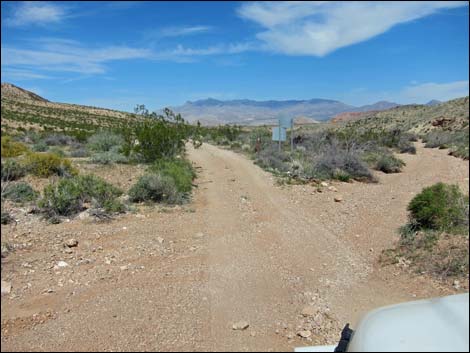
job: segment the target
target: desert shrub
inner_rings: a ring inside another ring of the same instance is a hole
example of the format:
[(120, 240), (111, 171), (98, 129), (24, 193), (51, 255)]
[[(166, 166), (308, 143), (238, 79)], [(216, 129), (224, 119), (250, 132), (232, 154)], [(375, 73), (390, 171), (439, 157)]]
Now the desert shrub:
[(59, 147), (55, 146), (49, 148), (48, 153), (54, 154), (60, 157), (65, 157), (66, 155), (64, 151), (64, 150)]
[(13, 159), (7, 159), (4, 161), (2, 161), (1, 166), (1, 178), (2, 182), (11, 181), (16, 180), (22, 177), (26, 174), (26, 171), (23, 165)]
[(86, 148), (84, 147), (77, 147), (79, 148), (75, 148), (70, 151), (70, 156), (76, 158), (86, 157), (88, 156), (88, 152)]
[(314, 158), (313, 165), (313, 170), (316, 177), (323, 179), (336, 179), (346, 181), (352, 178), (353, 179), (368, 181), (372, 181), (374, 180), (373, 176), (365, 163), (360, 158), (359, 153), (353, 150), (346, 150), (333, 143), (325, 148), (320, 155)]
[(112, 150), (104, 152), (95, 153), (91, 155), (90, 162), (92, 163), (101, 164), (108, 165), (106, 164), (119, 163), (126, 163), (128, 162), (128, 158), (112, 149)]
[(180, 158), (181, 159), (164, 159), (156, 161), (151, 167), (150, 170), (155, 173), (172, 178), (176, 187), (179, 192), (183, 193), (187, 193), (191, 192), (192, 186), (192, 182), (196, 175), (194, 170), (191, 164), (188, 160)]
[(232, 141), (230, 144), (230, 148), (235, 149), (239, 149), (243, 146), (242, 145), (240, 141)]
[(179, 114), (175, 116), (169, 109), (165, 109), (166, 116), (157, 115), (153, 113), (150, 117), (123, 129), (124, 136), (126, 141), (123, 147), (123, 153), (132, 159), (143, 162), (150, 163), (160, 159), (172, 158), (184, 150), (185, 142), (189, 135), (190, 129)]
[(46, 143), (45, 141), (41, 140), (37, 142), (37, 143), (32, 146), (32, 150), (36, 152), (43, 152), (47, 151), (49, 147)]
[(52, 175), (67, 176), (73, 175), (79, 172), (74, 168), (69, 160), (50, 153), (30, 153), (22, 160), (22, 164), (27, 171), (36, 176), (43, 177), (48, 177)]
[(38, 196), (38, 194), (28, 183), (24, 182), (18, 183), (9, 183), (5, 188), (2, 195), (5, 199), (9, 199), (15, 202), (24, 202), (31, 201), (35, 200)]
[(457, 227), (464, 227), (468, 226), (468, 221), (469, 217), (468, 210), (468, 196), (464, 196), (457, 185), (449, 185), (442, 183), (438, 183), (434, 185), (423, 189), (422, 192), (414, 197), (408, 206), (408, 210), (410, 213), (410, 221), (420, 229), (451, 230)]
[(89, 138), (87, 143), (87, 147), (90, 151), (100, 153), (104, 152), (108, 152), (112, 150), (116, 151), (116, 149), (119, 150), (124, 143), (124, 140), (122, 136), (112, 132), (103, 130), (98, 132), (90, 137)]
[(28, 150), (27, 146), (20, 142), (15, 141), (9, 136), (2, 136), (1, 139), (1, 157), (9, 158), (10, 157), (16, 157), (23, 154), (27, 152)]
[(61, 134), (52, 134), (46, 137), (45, 136), (44, 142), (49, 146), (64, 146), (72, 143), (73, 139), (72, 137), (67, 135)]
[(277, 145), (271, 144), (265, 148), (260, 151), (256, 156), (255, 163), (264, 169), (268, 169), (283, 173), (287, 172), (290, 168), (289, 164), (291, 160), (290, 156), (284, 151), (279, 151)]
[(401, 172), (402, 168), (402, 167), (406, 165), (402, 160), (396, 157), (391, 154), (383, 154), (378, 160), (375, 166), (375, 169), (379, 170), (385, 173), (397, 173)]
[(135, 202), (147, 201), (160, 202), (171, 204), (178, 204), (183, 202), (183, 195), (178, 190), (172, 177), (158, 173), (153, 173), (151, 174), (146, 174), (140, 177), (138, 181), (132, 186), (129, 192), (130, 201)]
[(242, 151), (247, 152), (251, 152), (252, 150), (251, 146), (248, 144), (243, 144), (241, 147)]
[(122, 191), (98, 177), (93, 175), (83, 175), (60, 179), (58, 182), (48, 185), (44, 190), (43, 196), (38, 205), (41, 209), (48, 217), (72, 215), (82, 211), (84, 202), (91, 202), (93, 207), (104, 208), (106, 211), (113, 212), (117, 209), (122, 210), (122, 207), (116, 198), (123, 193)]
[(432, 131), (423, 137), (423, 141), (425, 142), (425, 147), (428, 148), (437, 148), (435, 147), (444, 148), (449, 148), (452, 143), (453, 139), (453, 135), (451, 132), (445, 131)]

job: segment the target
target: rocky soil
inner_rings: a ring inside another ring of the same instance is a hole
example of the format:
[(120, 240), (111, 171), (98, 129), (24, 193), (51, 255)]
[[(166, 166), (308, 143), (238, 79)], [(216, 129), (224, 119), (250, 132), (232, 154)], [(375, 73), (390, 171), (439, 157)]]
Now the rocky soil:
[[(1, 335), (2, 351), (94, 350), (221, 351), (289, 351), (298, 346), (337, 342), (341, 328), (349, 321), (353, 327), (363, 313), (378, 306), (411, 300), (468, 291), (468, 277), (460, 280), (458, 287), (406, 271), (402, 265), (383, 267), (377, 262), (381, 252), (398, 240), (397, 228), (406, 222), (406, 205), (422, 188), (438, 181), (457, 183), (468, 193), (469, 163), (446, 155), (446, 151), (425, 149), (419, 144), (417, 155), (400, 155), (408, 163), (402, 174), (377, 174), (380, 182), (376, 184), (348, 183), (326, 183), (319, 187), (310, 185), (277, 186), (274, 179), (243, 156), (205, 144), (197, 150), (189, 149), (189, 156), (198, 168), (197, 186), (192, 203), (180, 207), (140, 206), (135, 211), (105, 222), (84, 216), (57, 225), (47, 224), (25, 206), (12, 213), (17, 222), (2, 227), (2, 290)], [(122, 188), (127, 189), (128, 170), (102, 172), (111, 182), (113, 173), (122, 175)]]

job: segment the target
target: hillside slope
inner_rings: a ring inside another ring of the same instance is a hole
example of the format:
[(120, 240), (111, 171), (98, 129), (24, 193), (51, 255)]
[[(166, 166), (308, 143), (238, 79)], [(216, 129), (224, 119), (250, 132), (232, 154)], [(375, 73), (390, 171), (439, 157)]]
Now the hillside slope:
[(130, 121), (137, 119), (137, 115), (119, 111), (101, 108), (71, 104), (51, 102), (31, 92), (8, 83), (2, 83), (1, 88), (1, 108), (2, 124), (1, 128), (3, 132), (21, 129), (83, 131), (92, 131), (101, 127), (118, 127)]

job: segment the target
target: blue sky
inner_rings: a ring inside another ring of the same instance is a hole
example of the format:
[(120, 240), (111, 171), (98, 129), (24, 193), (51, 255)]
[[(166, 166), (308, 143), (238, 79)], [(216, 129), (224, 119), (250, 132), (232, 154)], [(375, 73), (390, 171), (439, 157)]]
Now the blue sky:
[(446, 100), (467, 95), (469, 90), (469, 7), (467, 2), (453, 1), (418, 2), (127, 2), (28, 2), (2, 1), (1, 80), (29, 89), (53, 101), (91, 105), (130, 111), (137, 104), (145, 104), (151, 109), (182, 104), (187, 101), (210, 97), (218, 99), (300, 99), (321, 98), (336, 99), (352, 105), (370, 104), (380, 100), (388, 100), (400, 103), (424, 103), (432, 99)]

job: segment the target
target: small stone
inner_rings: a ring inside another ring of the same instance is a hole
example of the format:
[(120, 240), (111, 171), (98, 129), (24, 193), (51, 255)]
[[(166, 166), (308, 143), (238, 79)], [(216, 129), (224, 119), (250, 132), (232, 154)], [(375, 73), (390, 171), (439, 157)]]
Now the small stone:
[(76, 239), (70, 238), (72, 239), (68, 239), (65, 243), (66, 246), (69, 247), (69, 248), (78, 246), (78, 241)]
[(329, 184), (326, 182), (322, 182), (319, 184), (323, 187), (328, 187)]
[(120, 266), (120, 270), (123, 271), (128, 270), (128, 266), (126, 265), (122, 266)]
[(329, 186), (331, 187), (328, 187), (328, 190), (333, 192), (337, 192), (339, 190), (335, 187), (333, 186)]
[(8, 294), (11, 292), (12, 285), (11, 282), (3, 281), (1, 281), (1, 295)]
[(233, 324), (232, 327), (233, 330), (244, 330), (248, 328), (249, 327), (249, 323), (245, 321), (240, 321), (238, 322)]
[(303, 308), (301, 314), (305, 317), (310, 317), (315, 315), (316, 311), (313, 306), (307, 306)]
[(342, 196), (338, 196), (340, 195), (336, 196), (335, 195), (334, 200), (336, 202), (342, 202), (343, 200)]
[(73, 250), (67, 247), (67, 248), (64, 249), (64, 252), (68, 254), (74, 253), (73, 252)]
[(127, 227), (123, 226), (125, 227), (122, 227), (123, 230), (127, 230)]
[(289, 332), (286, 336), (286, 338), (290, 340), (294, 338), (295, 337), (293, 333)]
[(197, 234), (196, 232), (195, 238), (200, 238), (204, 237), (204, 234), (202, 232), (198, 232)]
[(453, 285), (454, 288), (458, 290), (459, 289), (461, 288), (460, 283), (460, 281), (456, 280), (454, 280)]
[(161, 244), (163, 244), (164, 240), (165, 239), (161, 237), (157, 237), (157, 241)]
[(58, 260), (57, 265), (60, 269), (60, 267), (65, 267), (69, 266), (68, 263), (67, 263), (64, 261), (59, 261)]
[(311, 335), (312, 334), (310, 330), (302, 330), (297, 333), (297, 335), (303, 338), (309, 338)]

